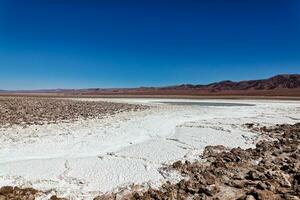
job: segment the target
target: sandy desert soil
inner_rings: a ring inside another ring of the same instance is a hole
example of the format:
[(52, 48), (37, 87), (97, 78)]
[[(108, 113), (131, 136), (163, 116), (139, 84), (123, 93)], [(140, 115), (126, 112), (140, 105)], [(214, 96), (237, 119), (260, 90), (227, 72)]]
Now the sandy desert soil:
[[(90, 199), (112, 191), (116, 194), (126, 188), (135, 188), (132, 184), (141, 185), (143, 189), (151, 187), (155, 191), (165, 184), (173, 187), (184, 177), (180, 168), (172, 170), (164, 170), (177, 161), (189, 164), (201, 161), (201, 156), (206, 147), (210, 145), (223, 145), (227, 148), (254, 148), (256, 143), (261, 137), (259, 133), (245, 126), (246, 123), (253, 123), (262, 126), (272, 126), (283, 123), (293, 124), (300, 121), (300, 103), (295, 101), (231, 100), (166, 100), (177, 102), (200, 102), (253, 104), (253, 106), (213, 106), (175, 105), (162, 103), (166, 99), (82, 99), (83, 102), (97, 103), (99, 101), (109, 101), (115, 103), (129, 103), (135, 106), (140, 105), (150, 108), (138, 111), (127, 111), (103, 118), (89, 119), (80, 119), (71, 123), (63, 123), (36, 125), (24, 127), (16, 125), (0, 129), (0, 186), (18, 186), (17, 191), (21, 192), (21, 188), (35, 188), (38, 192), (33, 195), (38, 199), (48, 199), (54, 195), (71, 199)], [(5, 188), (14, 193), (13, 188)], [(28, 196), (33, 193), (28, 189)]]

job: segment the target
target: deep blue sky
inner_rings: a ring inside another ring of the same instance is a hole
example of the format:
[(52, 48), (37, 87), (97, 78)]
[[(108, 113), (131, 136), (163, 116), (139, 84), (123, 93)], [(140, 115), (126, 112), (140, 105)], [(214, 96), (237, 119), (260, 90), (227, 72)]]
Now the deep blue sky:
[(118, 0), (0, 0), (0, 89), (73, 88), (100, 87), (125, 87), (169, 85), (184, 83), (207, 83), (226, 79), (237, 80), (265, 78), (280, 73), (300, 73), (300, 1), (296, 0), (194, 0), (170, 1), (140, 0), (134, 1)]

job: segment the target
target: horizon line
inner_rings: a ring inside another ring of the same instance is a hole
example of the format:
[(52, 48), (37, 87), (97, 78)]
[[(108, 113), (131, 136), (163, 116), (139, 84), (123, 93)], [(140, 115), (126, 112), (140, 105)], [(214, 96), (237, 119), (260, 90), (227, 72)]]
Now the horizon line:
[(150, 88), (165, 88), (170, 87), (187, 85), (200, 86), (206, 86), (212, 84), (229, 81), (235, 83), (246, 81), (254, 81), (265, 80), (273, 78), (279, 76), (287, 76), (285, 75), (291, 76), (296, 75), (300, 75), (300, 73), (295, 73), (287, 74), (289, 73), (285, 73), (283, 74), (278, 74), (266, 77), (267, 78), (256, 79), (240, 80), (236, 81), (228, 80), (220, 80), (208, 83), (196, 83), (198, 84), (187, 83), (163, 85), (154, 86), (148, 85), (150, 86), (146, 86), (126, 87), (90, 87), (72, 88), (64, 87), (66, 88), (61, 87), (57, 88), (50, 88), (30, 89), (1, 89), (0, 87), (0, 92), (32, 92), (43, 91), (68, 90), (98, 90), (96, 89), (103, 90), (123, 89), (131, 89)]

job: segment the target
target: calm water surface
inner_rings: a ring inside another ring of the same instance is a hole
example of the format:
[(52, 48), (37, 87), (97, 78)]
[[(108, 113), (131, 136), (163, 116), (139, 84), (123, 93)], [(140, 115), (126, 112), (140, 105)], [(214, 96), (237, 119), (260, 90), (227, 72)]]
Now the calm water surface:
[(174, 105), (179, 105), (186, 106), (184, 105), (195, 106), (206, 106), (204, 107), (211, 106), (221, 106), (225, 107), (240, 106), (253, 106), (256, 104), (252, 104), (236, 103), (229, 103), (213, 102), (169, 102), (165, 101), (167, 102), (158, 102), (161, 103), (169, 104)]

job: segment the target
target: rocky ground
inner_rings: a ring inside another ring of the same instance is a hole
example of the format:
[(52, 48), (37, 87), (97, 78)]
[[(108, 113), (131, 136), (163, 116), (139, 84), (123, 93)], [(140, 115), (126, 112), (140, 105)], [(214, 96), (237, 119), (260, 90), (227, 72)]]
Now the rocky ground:
[(120, 112), (129, 111), (141, 110), (146, 108), (146, 106), (125, 104), (106, 102), (94, 102), (78, 101), (63, 99), (48, 98), (30, 97), (0, 97), (0, 126), (22, 125), (23, 126), (35, 124), (42, 125), (40, 124), (53, 123), (81, 119), (98, 118), (102, 117), (106, 115), (112, 115)]
[(38, 194), (38, 191), (34, 189), (30, 188), (27, 188), (23, 189), (16, 187), (7, 186), (0, 188), (0, 200), (34, 200), (36, 195)]
[[(196, 199), (229, 200), (233, 199), (246, 200), (270, 200), (279, 199), (300, 200), (300, 123), (292, 125), (277, 125), (273, 127), (261, 127), (257, 124), (245, 124), (245, 126), (258, 133), (262, 139), (256, 144), (256, 148), (252, 149), (245, 149), (237, 148), (229, 149), (223, 146), (207, 146), (201, 156), (202, 159), (193, 162), (185, 161), (186, 162), (179, 161), (174, 163), (170, 166), (161, 170), (166, 171), (171, 171), (179, 173), (183, 178), (180, 182), (175, 184), (168, 182), (158, 189), (148, 188), (146, 191), (143, 187), (135, 186), (130, 189), (125, 189), (117, 193), (101, 195), (93, 200), (130, 199), (137, 200), (160, 199), (158, 200), (177, 199)], [(15, 199), (33, 200), (39, 192), (33, 189), (24, 189), (8, 187), (4, 187), (0, 189), (0, 200)], [(53, 195), (52, 200), (63, 200)]]
[(163, 170), (171, 170), (179, 172), (184, 178), (177, 184), (166, 183), (159, 189), (154, 189), (150, 188), (146, 191), (131, 191), (125, 190), (117, 194), (108, 194), (94, 198), (97, 200), (124, 199), (146, 200), (151, 199), (159, 199), (163, 200), (172, 199), (212, 199), (229, 200), (233, 199), (246, 200), (268, 200), (283, 199), (296, 200), (300, 199), (300, 123), (293, 125), (278, 125), (270, 128), (264, 127), (260, 128), (254, 124), (245, 124), (254, 131), (258, 131), (267, 140), (262, 140), (256, 144), (256, 148), (244, 150), (240, 148), (228, 149), (223, 146), (207, 146), (203, 154), (201, 161), (189, 162), (183, 162), (179, 161)]

